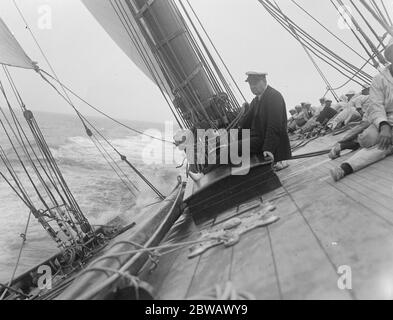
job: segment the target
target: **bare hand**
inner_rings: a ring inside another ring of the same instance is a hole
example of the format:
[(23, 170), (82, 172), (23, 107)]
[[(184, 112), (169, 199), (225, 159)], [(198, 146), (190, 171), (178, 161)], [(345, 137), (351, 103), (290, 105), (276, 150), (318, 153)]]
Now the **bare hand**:
[(248, 111), (250, 106), (248, 102), (246, 102), (242, 105), (242, 109), (246, 112)]
[(392, 128), (388, 125), (384, 125), (383, 127), (382, 125), (381, 131), (378, 138), (378, 148), (381, 150), (388, 150), (392, 145)]
[(263, 152), (263, 154), (264, 158), (269, 159), (271, 159), (274, 163), (274, 156), (271, 152), (267, 151)]

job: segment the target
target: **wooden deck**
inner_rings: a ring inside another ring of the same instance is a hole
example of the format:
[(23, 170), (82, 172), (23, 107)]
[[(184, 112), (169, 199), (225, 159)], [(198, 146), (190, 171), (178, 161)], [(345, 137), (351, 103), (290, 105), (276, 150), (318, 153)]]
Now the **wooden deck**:
[[(168, 244), (198, 239), (200, 229), (213, 227), (227, 218), (240, 213), (247, 213), (247, 207), (251, 209), (260, 201), (272, 201), (278, 209), (273, 213), (282, 219), (269, 227), (255, 230), (243, 236), (240, 243), (231, 248), (217, 247), (208, 251), (199, 258), (187, 259), (189, 248), (183, 249), (162, 257), (158, 268), (152, 273), (145, 273), (143, 279), (153, 285), (157, 299), (184, 299), (197, 296), (216, 284), (223, 285), (230, 280), (238, 290), (243, 290), (253, 294), (258, 299), (393, 299), (393, 156), (347, 178), (337, 184), (333, 182), (329, 174), (329, 169), (337, 165), (350, 156), (349, 154), (333, 162), (325, 156), (309, 159), (293, 161), (289, 168), (279, 173), (283, 187), (269, 194), (221, 214), (201, 226), (196, 226), (190, 217), (183, 216), (173, 228), (167, 240)], [(315, 140), (297, 153), (304, 153), (326, 149), (334, 144), (339, 138), (329, 136)], [(338, 286), (339, 275), (338, 271), (341, 266), (350, 266), (352, 274), (352, 290), (341, 290)]]

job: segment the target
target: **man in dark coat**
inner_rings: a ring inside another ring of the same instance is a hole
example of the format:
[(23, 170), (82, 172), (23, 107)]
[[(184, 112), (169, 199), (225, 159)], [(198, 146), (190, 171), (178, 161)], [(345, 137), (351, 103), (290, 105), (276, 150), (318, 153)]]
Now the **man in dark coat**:
[(276, 90), (267, 84), (266, 73), (248, 72), (246, 82), (248, 82), (252, 93), (256, 96), (250, 105), (245, 105), (246, 113), (240, 124), (241, 129), (251, 129), (251, 154), (261, 154), (266, 158), (270, 158), (277, 162), (291, 159), (291, 150), (287, 128), (287, 119), (286, 104), (282, 95)]

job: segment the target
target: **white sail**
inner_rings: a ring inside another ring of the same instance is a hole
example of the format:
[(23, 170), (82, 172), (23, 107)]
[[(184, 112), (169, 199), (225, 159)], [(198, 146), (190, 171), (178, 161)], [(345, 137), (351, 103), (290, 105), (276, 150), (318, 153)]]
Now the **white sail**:
[(29, 58), (8, 28), (4, 21), (0, 17), (0, 64), (10, 66), (28, 69), (34, 69), (35, 67), (33, 61)]
[[(170, 88), (164, 79), (165, 79), (158, 65), (154, 56), (151, 52), (147, 43), (144, 39), (137, 24), (133, 18), (125, 0), (112, 1), (106, 0), (82, 0), (83, 3), (99, 23), (115, 42), (140, 70), (156, 84), (157, 84), (156, 78), (161, 79), (160, 83), (167, 93), (171, 92)], [(147, 54), (149, 64), (153, 66), (155, 77), (150, 71), (140, 53), (140, 47), (138, 48), (130, 35), (130, 31), (131, 29), (134, 36), (137, 35), (137, 36), (143, 46), (144, 54)], [(122, 8), (123, 12), (118, 8)]]

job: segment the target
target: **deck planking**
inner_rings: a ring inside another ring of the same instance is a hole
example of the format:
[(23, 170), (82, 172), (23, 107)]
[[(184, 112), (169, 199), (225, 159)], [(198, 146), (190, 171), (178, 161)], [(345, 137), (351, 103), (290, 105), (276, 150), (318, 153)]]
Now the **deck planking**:
[[(329, 171), (353, 155), (351, 151), (335, 161), (331, 161), (325, 156), (293, 161), (289, 168), (279, 173), (283, 187), (261, 197), (263, 201), (271, 200), (277, 207), (274, 213), (282, 219), (278, 222), (268, 227), (255, 230), (243, 236), (240, 243), (232, 248), (217, 247), (207, 252), (199, 258), (187, 260), (188, 250), (184, 249), (158, 267), (156, 281), (159, 277), (157, 296), (162, 299), (182, 299), (197, 296), (217, 284), (222, 285), (231, 280), (237, 289), (247, 291), (259, 299), (393, 299), (393, 169), (393, 157), (388, 158), (336, 183), (332, 182)], [(228, 210), (202, 226), (194, 226), (193, 232), (187, 234), (191, 240), (196, 238), (201, 229), (216, 227), (231, 217), (244, 215), (253, 210), (259, 199), (254, 199), (232, 210)], [(297, 152), (297, 154), (317, 151), (332, 146), (341, 136), (329, 137), (316, 140)], [(342, 290), (338, 288), (338, 268), (345, 265), (351, 266), (353, 290)], [(170, 241), (184, 241), (184, 239), (174, 235)]]
[(232, 263), (233, 248), (226, 248), (219, 246), (208, 251), (200, 257), (199, 261), (186, 295), (186, 298), (191, 299), (204, 300), (204, 293), (214, 288), (215, 284), (223, 288), (228, 280), (229, 280), (230, 270)]
[[(195, 270), (199, 262), (199, 258), (188, 260), (189, 248), (185, 247), (174, 253), (166, 257), (166, 263), (164, 262), (160, 263), (156, 272), (159, 274), (155, 276), (159, 279), (158, 285), (154, 285), (157, 299), (166, 300), (180, 300), (185, 298)], [(197, 240), (198, 236), (198, 230), (196, 225), (191, 221), (189, 228), (189, 237), (185, 239), (184, 237), (178, 239), (178, 243)], [(155, 283), (148, 280), (149, 283)], [(213, 220), (209, 223), (213, 224)]]
[(375, 282), (375, 277), (379, 277), (381, 269), (388, 270), (393, 259), (391, 248), (393, 241), (392, 227), (374, 215), (364, 206), (360, 202), (356, 202), (332, 186), (326, 185), (315, 193), (322, 196), (320, 200), (310, 204), (306, 195), (299, 193), (292, 193), (294, 200), (302, 209), (303, 214), (314, 234), (327, 254), (332, 265), (337, 271), (339, 266), (351, 266), (353, 274), (353, 289), (350, 293), (354, 299), (386, 298), (379, 288), (380, 284)]
[[(337, 281), (337, 276), (336, 272), (329, 262), (328, 258), (322, 249), (318, 240), (311, 231), (301, 212), (302, 209), (295, 203), (291, 195), (288, 192), (281, 202), (277, 203), (277, 213), (281, 218), (280, 222), (268, 227), (268, 231), (270, 235), (271, 247), (272, 253), (275, 258), (277, 269), (276, 279), (280, 284), (282, 295), (281, 299), (326, 299), (337, 298), (346, 299), (350, 297), (347, 294), (338, 290), (336, 285)], [(317, 283), (321, 284), (318, 286), (314, 285)]]
[[(281, 294), (278, 281), (277, 282), (275, 263), (274, 258), (271, 252), (269, 237), (267, 229), (253, 230), (234, 248), (234, 254), (231, 268), (230, 279), (238, 291), (244, 291), (249, 293), (260, 299), (272, 300), (281, 298)], [(249, 260), (252, 254), (254, 263)]]
[[(181, 260), (185, 257), (180, 255), (186, 250), (178, 250), (171, 253), (163, 255), (159, 257), (159, 266), (156, 270), (152, 270), (152, 265), (148, 262), (145, 266), (141, 272), (140, 277), (144, 279), (148, 283), (154, 283), (153, 290), (154, 288), (153, 295), (157, 297), (160, 293), (160, 289), (164, 282), (168, 273), (172, 270), (176, 268), (174, 265), (178, 258)], [(163, 242), (166, 244), (174, 244), (183, 241), (193, 241), (197, 236), (198, 231), (193, 223), (193, 221), (190, 216), (184, 215), (177, 222), (173, 227), (171, 231)]]

